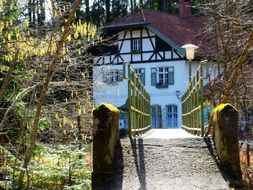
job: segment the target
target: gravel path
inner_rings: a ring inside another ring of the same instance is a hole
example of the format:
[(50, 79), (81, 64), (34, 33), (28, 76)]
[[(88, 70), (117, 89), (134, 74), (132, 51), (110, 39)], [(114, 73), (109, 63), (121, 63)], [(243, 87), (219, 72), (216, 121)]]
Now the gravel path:
[[(133, 141), (127, 138), (125, 139), (121, 139), (121, 145), (117, 148), (116, 161), (114, 171), (115, 174), (112, 180), (108, 181), (108, 183), (94, 189), (119, 190), (121, 189), (126, 190), (221, 190), (229, 189), (228, 185), (225, 181), (209, 151), (208, 147), (204, 139), (184, 133), (183, 131), (161, 131), (152, 131)], [(179, 135), (176, 139), (174, 135)]]

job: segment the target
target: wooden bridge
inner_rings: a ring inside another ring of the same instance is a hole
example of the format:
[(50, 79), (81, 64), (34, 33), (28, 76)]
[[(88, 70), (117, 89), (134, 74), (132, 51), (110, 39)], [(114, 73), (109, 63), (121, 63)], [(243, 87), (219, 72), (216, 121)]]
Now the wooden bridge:
[(214, 189), (218, 190), (229, 189), (231, 185), (237, 187), (242, 187), (239, 161), (238, 140), (238, 111), (228, 104), (224, 104), (215, 109), (213, 121), (215, 136), (214, 141), (216, 146), (214, 147), (212, 139), (208, 138), (203, 138), (204, 130), (203, 103), (203, 74), (200, 67), (197, 74), (183, 98), (183, 129), (150, 129), (150, 111), (149, 96), (134, 71), (129, 64), (124, 67), (125, 78), (128, 79), (129, 91), (128, 97), (129, 127), (129, 136), (125, 138), (118, 140), (118, 120), (119, 114), (117, 108), (111, 105), (102, 104), (94, 110), (93, 167), (92, 185), (93, 189), (118, 190), (122, 189), (143, 190), (149, 189), (152, 190), (200, 190), (205, 189), (210, 190)]
[(144, 190), (148, 189), (153, 190), (201, 190), (205, 189), (209, 190), (216, 189), (222, 190), (229, 189), (229, 185), (225, 180), (218, 166), (209, 150), (211, 149), (211, 144), (200, 137), (191, 135), (181, 129), (151, 129), (148, 133), (133, 140), (128, 138), (122, 139), (116, 150), (115, 164), (113, 168), (113, 175), (111, 179), (101, 184), (97, 183), (94, 187), (94, 189), (103, 189), (118, 190), (122, 189), (127, 190)]

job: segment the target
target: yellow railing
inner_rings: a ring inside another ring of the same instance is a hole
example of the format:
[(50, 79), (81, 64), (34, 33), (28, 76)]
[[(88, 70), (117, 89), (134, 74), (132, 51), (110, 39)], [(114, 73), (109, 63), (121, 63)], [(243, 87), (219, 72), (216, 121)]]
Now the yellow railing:
[(128, 80), (128, 101), (127, 99), (128, 104), (129, 124), (129, 135), (130, 137), (134, 137), (138, 136), (142, 134), (150, 129), (150, 97), (140, 79), (137, 75), (135, 71), (130, 64), (131, 63), (124, 63), (123, 67), (124, 69), (124, 78)]
[(203, 136), (204, 132), (204, 108), (203, 101), (204, 103), (203, 96), (203, 86), (204, 80), (206, 76), (204, 76), (204, 69), (206, 66), (206, 64), (200, 64), (195, 76), (194, 76), (189, 84), (188, 88), (182, 99), (182, 128), (191, 133)]

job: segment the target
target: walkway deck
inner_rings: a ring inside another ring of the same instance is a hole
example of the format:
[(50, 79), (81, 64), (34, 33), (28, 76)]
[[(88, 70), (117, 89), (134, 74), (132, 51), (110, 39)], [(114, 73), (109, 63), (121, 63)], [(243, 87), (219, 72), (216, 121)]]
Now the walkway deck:
[(113, 179), (95, 189), (118, 190), (200, 190), (222, 190), (229, 189), (228, 185), (219, 170), (219, 169), (211, 155), (206, 142), (203, 138), (191, 135), (180, 129), (155, 129), (140, 137), (134, 141), (130, 141), (128, 138), (121, 140), (121, 146), (118, 147)]
[(170, 139), (187, 138), (201, 138), (199, 137), (186, 132), (185, 130), (179, 129), (151, 129), (145, 134), (140, 137), (140, 138), (147, 139)]

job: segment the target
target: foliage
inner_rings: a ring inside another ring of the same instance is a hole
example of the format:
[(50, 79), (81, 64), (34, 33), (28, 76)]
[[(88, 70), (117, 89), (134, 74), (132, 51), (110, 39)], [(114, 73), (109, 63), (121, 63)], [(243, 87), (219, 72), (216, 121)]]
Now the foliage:
[[(60, 129), (64, 128), (63, 133), (67, 131), (73, 134), (67, 137), (76, 143), (80, 149), (83, 145), (83, 138), (87, 136), (90, 124), (91, 116), (90, 112), (84, 109), (88, 109), (93, 106), (90, 100), (90, 93), (91, 85), (89, 77), (90, 67), (88, 67), (89, 59), (85, 49), (90, 46), (91, 40), (95, 37), (96, 27), (75, 18), (74, 12), (78, 10), (80, 3), (67, 7), (60, 13), (59, 9), (55, 10), (58, 14), (53, 14), (51, 25), (40, 27), (34, 27), (39, 21), (26, 20), (22, 12), (26, 8), (21, 8), (16, 0), (9, 1), (5, 0), (0, 0), (0, 87), (0, 143), (4, 145), (3, 148), (12, 154), (12, 160), (4, 155), (0, 155), (4, 162), (0, 162), (0, 167), (5, 167), (0, 172), (0, 176), (6, 176), (4, 182), (6, 186), (12, 186), (17, 183), (21, 189), (25, 186), (39, 186), (51, 179), (57, 179), (61, 188), (69, 188), (73, 185), (82, 187), (87, 186), (88, 181), (80, 181), (78, 177), (84, 177), (84, 173), (77, 171), (84, 163), (75, 162), (74, 151), (80, 153), (80, 151), (72, 150), (68, 161), (71, 175), (71, 178), (66, 180), (66, 171), (56, 167), (53, 168), (46, 162), (41, 166), (37, 164), (36, 156), (40, 150), (40, 146), (35, 146), (38, 141), (42, 140), (52, 142), (55, 136), (49, 138), (39, 139), (37, 137), (43, 137), (45, 133), (49, 134), (56, 129)], [(57, 103), (53, 97), (55, 91), (62, 92), (63, 96), (59, 97)], [(87, 124), (76, 122), (77, 117), (81, 117)], [(45, 151), (54, 154), (60, 156), (64, 153)], [(58, 119), (53, 117), (55, 111), (58, 111)], [(60, 138), (55, 141), (60, 142), (66, 140), (66, 138)], [(41, 178), (38, 177), (35, 170), (39, 170)], [(50, 186), (48, 183), (43, 189)], [(83, 85), (84, 81), (88, 84)], [(59, 74), (54, 76), (55, 72)]]
[[(29, 184), (30, 187), (41, 189), (67, 189), (90, 189), (90, 171), (87, 170), (87, 164), (84, 158), (89, 152), (89, 148), (88, 146), (80, 150), (74, 145), (59, 145), (51, 147), (50, 145), (42, 144), (38, 144), (30, 165), (28, 174), (24, 179), (26, 184)], [(0, 181), (0, 187), (7, 189), (12, 189), (13, 185), (9, 183), (11, 179), (12, 180), (17, 181), (17, 165), (21, 166), (21, 160), (17, 160), (13, 154), (5, 149), (4, 147), (0, 147), (2, 152), (2, 158), (5, 163), (10, 163), (7, 165), (2, 165), (0, 168), (0, 172), (3, 176)]]

